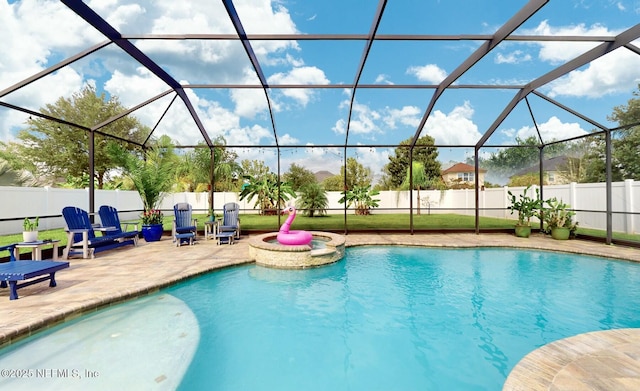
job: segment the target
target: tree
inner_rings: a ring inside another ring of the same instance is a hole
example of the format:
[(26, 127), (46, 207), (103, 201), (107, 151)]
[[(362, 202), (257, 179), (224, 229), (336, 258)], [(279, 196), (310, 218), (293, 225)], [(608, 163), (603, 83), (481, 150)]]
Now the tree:
[(204, 167), (200, 164), (201, 160), (197, 158), (204, 152), (208, 153), (209, 149), (197, 148), (180, 155), (178, 164), (176, 168), (176, 190), (190, 192), (204, 191), (208, 183), (208, 180), (210, 168), (208, 164)]
[[(508, 178), (515, 172), (533, 165), (538, 164), (540, 156), (539, 148), (540, 142), (536, 136), (530, 136), (524, 139), (516, 136), (516, 147), (505, 148), (491, 154), (489, 158), (485, 159), (480, 159), (480, 167), (487, 170), (494, 180), (498, 180)], [(546, 159), (562, 155), (566, 152), (568, 145), (564, 143), (556, 143), (544, 147), (544, 155)], [(474, 164), (469, 157), (466, 163)]]
[[(629, 100), (627, 105), (616, 106), (608, 119), (612, 121), (617, 121), (622, 129), (612, 132), (612, 160), (611, 169), (613, 181), (621, 181), (627, 179), (637, 179), (640, 175), (640, 156), (638, 152), (640, 148), (640, 102), (640, 84), (638, 90), (633, 92), (634, 97)], [(603, 133), (588, 137), (579, 143), (575, 143), (570, 149), (571, 156), (580, 160), (574, 163), (574, 167), (567, 167), (570, 179), (582, 182), (594, 183), (606, 181), (606, 158), (605, 139)], [(580, 153), (575, 153), (576, 149)]]
[(320, 216), (326, 214), (326, 210), (328, 207), (328, 200), (326, 192), (319, 183), (310, 183), (305, 185), (300, 189), (301, 193), (298, 201), (296, 207), (298, 209), (304, 210), (304, 214), (309, 217), (314, 217), (316, 214)]
[(127, 150), (116, 142), (110, 142), (106, 149), (115, 164), (122, 169), (123, 175), (132, 181), (142, 200), (145, 212), (157, 209), (159, 203), (167, 192), (171, 190), (178, 160), (173, 150), (173, 146), (168, 136), (162, 136), (158, 141), (141, 153)]
[(260, 179), (269, 174), (271, 174), (269, 167), (267, 167), (263, 161), (255, 160), (245, 160), (247, 159), (241, 161), (241, 169), (243, 173), (244, 177), (251, 177), (257, 180)]
[(613, 180), (636, 179), (640, 177), (640, 157), (638, 153), (640, 149), (640, 83), (637, 91), (633, 91), (634, 98), (630, 99), (627, 105), (623, 105), (614, 107), (612, 115), (607, 118), (611, 121), (616, 121), (623, 128), (617, 132), (620, 135), (612, 141), (613, 147), (612, 157), (615, 162), (613, 165), (619, 172), (620, 177)]
[(328, 191), (343, 191), (344, 189), (344, 183), (343, 176), (341, 175), (334, 175), (324, 179), (322, 183), (323, 188)]
[(317, 182), (314, 174), (310, 171), (301, 166), (296, 165), (298, 164), (293, 163), (287, 172), (283, 176), (284, 181), (288, 182), (291, 186), (294, 191), (300, 191), (301, 188), (309, 184), (313, 184)]
[(341, 203), (346, 203), (348, 209), (353, 204), (355, 204), (355, 215), (369, 215), (372, 208), (379, 206), (379, 199), (374, 199), (373, 196), (379, 195), (379, 191), (371, 189), (371, 185), (364, 186), (356, 185), (351, 189), (342, 192), (343, 195), (338, 202)]
[[(438, 155), (438, 151), (434, 144), (434, 139), (429, 135), (418, 138), (413, 151), (413, 161), (422, 163), (424, 168), (425, 174), (429, 179), (438, 178), (441, 174), (441, 165), (437, 159)], [(383, 168), (384, 174), (382, 183), (390, 189), (396, 189), (400, 187), (404, 178), (410, 163), (410, 151), (408, 147), (397, 147), (393, 156), (389, 156), (389, 163)], [(406, 146), (410, 145), (412, 138), (400, 142), (401, 146)]]
[[(508, 184), (509, 187), (518, 187), (523, 186), (523, 187), (535, 185), (538, 186), (540, 185), (539, 174), (535, 173), (530, 173), (517, 176), (512, 176), (509, 181)], [(546, 180), (543, 184), (547, 185)]]
[(256, 198), (255, 207), (260, 207), (260, 214), (265, 215), (270, 215), (277, 214), (278, 212), (290, 198), (295, 198), (296, 194), (288, 183), (284, 182), (277, 182), (277, 176), (273, 173), (269, 173), (259, 178), (250, 176), (246, 176), (247, 182), (243, 187), (239, 195), (240, 200)]
[[(425, 172), (424, 166), (422, 162), (414, 161), (412, 164), (411, 174), (409, 169), (407, 170), (405, 178), (400, 187), (401, 190), (407, 190), (411, 188), (417, 190), (417, 214), (420, 215), (420, 189), (426, 189), (429, 184), (429, 180)], [(410, 185), (413, 184), (413, 187)]]
[[(177, 170), (177, 182), (182, 189), (186, 191), (207, 191), (211, 182), (211, 149), (202, 141), (195, 150), (187, 152), (183, 155)], [(222, 136), (218, 136), (213, 142), (214, 164), (213, 171), (214, 181), (214, 191), (232, 191), (239, 190), (237, 184), (242, 176), (242, 169), (240, 165), (234, 161), (237, 159), (237, 154), (226, 149), (226, 141)]]
[[(348, 157), (346, 163), (346, 188), (351, 189), (357, 186), (367, 186), (371, 185), (373, 175), (371, 169), (362, 165), (354, 157)], [(341, 166), (340, 173), (341, 174), (326, 178), (323, 182), (323, 187), (329, 191), (343, 191), (345, 188), (345, 167)]]
[[(361, 187), (370, 186), (373, 178), (373, 175), (371, 169), (362, 165), (353, 157), (348, 157), (346, 163), (346, 183), (347, 189), (354, 188), (358, 186)], [(341, 166), (341, 171), (340, 175), (344, 178), (345, 172), (345, 168)]]
[(223, 136), (218, 136), (214, 141), (214, 177), (215, 182), (214, 187), (214, 191), (239, 191), (239, 184), (243, 174), (243, 167), (235, 161), (238, 157), (237, 153), (226, 148), (226, 141)]
[[(596, 135), (588, 138), (590, 145), (590, 149), (584, 154), (582, 158), (584, 161), (582, 165), (584, 166), (584, 183), (592, 183), (605, 182), (606, 180), (605, 142), (604, 135)], [(615, 167), (612, 161), (612, 171), (614, 171), (614, 177), (617, 177)]]
[[(22, 143), (16, 143), (16, 148), (20, 156), (29, 162), (36, 177), (48, 177), (50, 182), (57, 183), (59, 178), (91, 176), (89, 172), (89, 132), (67, 125), (58, 123), (39, 117), (31, 118), (27, 120), (27, 128), (19, 131), (17, 137)], [(40, 109), (40, 113), (80, 125), (90, 127), (103, 122), (126, 110), (114, 96), (107, 100), (105, 94), (97, 95), (94, 87), (87, 86), (80, 92), (75, 94), (69, 99), (61, 97), (54, 104), (50, 104)], [(95, 170), (93, 178), (98, 188), (103, 188), (109, 174), (115, 167), (106, 149), (110, 139), (97, 133), (95, 137), (94, 162)], [(101, 132), (142, 143), (150, 130), (139, 123), (134, 117), (127, 116), (100, 129)], [(131, 150), (135, 147), (127, 145), (125, 148)]]

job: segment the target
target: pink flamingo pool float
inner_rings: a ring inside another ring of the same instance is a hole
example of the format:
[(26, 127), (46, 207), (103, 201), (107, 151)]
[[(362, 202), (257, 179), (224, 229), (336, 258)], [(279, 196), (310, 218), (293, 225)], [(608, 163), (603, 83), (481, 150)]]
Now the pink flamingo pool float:
[(287, 245), (311, 245), (312, 238), (313, 238), (311, 233), (306, 231), (300, 230), (290, 230), (291, 225), (295, 218), (296, 214), (296, 209), (290, 205), (289, 207), (283, 210), (282, 213), (288, 212), (289, 215), (285, 222), (281, 227), (277, 236), (277, 240), (280, 244)]

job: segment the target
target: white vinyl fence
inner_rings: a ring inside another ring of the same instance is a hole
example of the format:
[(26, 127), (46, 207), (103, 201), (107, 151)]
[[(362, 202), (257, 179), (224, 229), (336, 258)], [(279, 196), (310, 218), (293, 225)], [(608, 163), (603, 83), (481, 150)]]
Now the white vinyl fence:
[[(60, 217), (43, 218), (46, 216), (60, 216), (63, 206), (76, 206), (89, 211), (89, 189), (30, 188), (26, 187), (0, 187), (0, 234), (18, 233), (22, 231), (22, 220), (9, 220), (29, 216), (41, 216), (40, 229), (64, 228), (64, 219)], [(581, 227), (606, 230), (606, 189), (604, 183), (579, 184), (572, 183), (567, 185), (544, 186), (543, 199), (557, 197), (578, 211), (576, 218)], [(640, 213), (636, 205), (640, 205), (640, 184), (632, 180), (612, 183), (613, 230), (617, 232), (637, 233), (640, 228)], [(418, 203), (418, 191), (413, 191), (414, 211), (420, 204), (421, 214), (438, 213), (475, 214), (475, 191), (471, 190), (419, 191), (420, 203)], [(95, 211), (102, 205), (110, 205), (121, 211), (121, 220), (135, 220), (143, 207), (137, 191), (95, 190)], [(479, 193), (480, 216), (515, 219), (517, 215), (511, 215), (507, 207), (509, 203), (508, 190), (518, 195), (523, 191), (523, 187), (511, 188), (487, 188)], [(374, 210), (375, 214), (394, 213), (409, 213), (409, 191), (383, 191), (376, 198), (380, 199), (380, 207)], [(160, 208), (169, 213), (177, 202), (189, 202), (198, 213), (205, 213), (208, 209), (208, 193), (183, 193), (167, 194)], [(238, 202), (243, 213), (258, 213), (252, 200), (239, 201), (237, 192), (216, 192), (214, 196), (214, 207), (219, 213), (226, 202)], [(340, 192), (328, 192), (329, 214), (343, 214), (343, 205), (337, 202), (341, 197)], [(535, 196), (535, 187), (528, 193)]]

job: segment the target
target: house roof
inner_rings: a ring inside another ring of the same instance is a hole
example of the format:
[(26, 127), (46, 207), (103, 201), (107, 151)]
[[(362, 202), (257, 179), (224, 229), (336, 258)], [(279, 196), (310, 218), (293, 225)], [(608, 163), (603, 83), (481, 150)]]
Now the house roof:
[(316, 181), (320, 183), (324, 181), (326, 178), (334, 176), (335, 174), (325, 170), (321, 170), (323, 171), (318, 171), (314, 173), (314, 174)]
[[(442, 170), (442, 174), (456, 173), (475, 172), (475, 167), (464, 163), (457, 163), (443, 171)], [(488, 171), (485, 169), (480, 168), (478, 171), (484, 173)]]
[[(543, 170), (544, 172), (551, 171), (558, 171), (560, 167), (567, 165), (568, 157), (566, 156), (558, 156), (548, 159), (547, 159), (542, 162)], [(513, 174), (513, 176), (519, 176), (534, 173), (534, 174), (539, 172), (539, 165), (533, 165), (529, 167), (521, 170)]]

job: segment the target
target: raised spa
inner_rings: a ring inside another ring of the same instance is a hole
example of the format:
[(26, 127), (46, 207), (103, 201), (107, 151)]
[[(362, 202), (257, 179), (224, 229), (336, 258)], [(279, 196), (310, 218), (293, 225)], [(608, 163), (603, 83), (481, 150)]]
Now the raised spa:
[(313, 236), (312, 246), (306, 245), (285, 245), (278, 243), (276, 232), (259, 235), (251, 238), (249, 244), (249, 255), (259, 265), (270, 267), (288, 269), (296, 269), (320, 266), (333, 263), (343, 258), (345, 250), (345, 241), (344, 236), (327, 232), (315, 231), (309, 231)]

